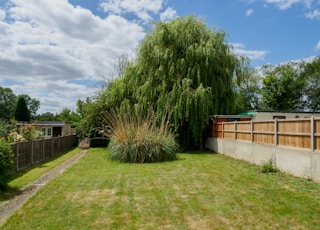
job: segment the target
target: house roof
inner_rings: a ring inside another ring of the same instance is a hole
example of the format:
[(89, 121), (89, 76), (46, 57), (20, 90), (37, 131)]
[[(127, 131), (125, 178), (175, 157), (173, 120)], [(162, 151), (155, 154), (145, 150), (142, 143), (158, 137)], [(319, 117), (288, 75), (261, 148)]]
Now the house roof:
[(286, 113), (291, 114), (289, 113), (294, 114), (320, 114), (320, 112), (318, 111), (299, 111), (283, 110), (251, 110), (249, 111), (244, 111), (237, 114), (240, 115), (256, 115), (258, 113)]
[(244, 115), (215, 115), (209, 116), (212, 118), (251, 118), (251, 117), (250, 115), (246, 115), (242, 114)]
[(58, 121), (38, 121), (34, 123), (36, 124), (34, 125), (39, 126), (49, 126), (60, 127), (64, 126), (66, 122)]

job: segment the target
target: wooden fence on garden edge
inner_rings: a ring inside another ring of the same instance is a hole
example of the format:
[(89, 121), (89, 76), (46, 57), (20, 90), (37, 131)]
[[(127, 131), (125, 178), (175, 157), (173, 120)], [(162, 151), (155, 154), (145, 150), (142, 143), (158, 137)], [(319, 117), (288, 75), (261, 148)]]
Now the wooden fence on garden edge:
[(13, 143), (11, 146), (14, 153), (15, 159), (15, 167), (14, 171), (17, 172), (36, 164), (50, 159), (68, 150), (77, 145), (77, 137), (74, 135), (67, 135), (69, 136), (54, 137), (49, 139), (45, 138), (37, 140), (33, 140), (18, 142)]
[(239, 141), (244, 141), (261, 144), (287, 146), (299, 148), (310, 149), (311, 151), (320, 150), (320, 118), (310, 117), (312, 118), (292, 119), (279, 119), (263, 121), (257, 121), (253, 120), (249, 121), (220, 122), (213, 124), (213, 133), (212, 137)]

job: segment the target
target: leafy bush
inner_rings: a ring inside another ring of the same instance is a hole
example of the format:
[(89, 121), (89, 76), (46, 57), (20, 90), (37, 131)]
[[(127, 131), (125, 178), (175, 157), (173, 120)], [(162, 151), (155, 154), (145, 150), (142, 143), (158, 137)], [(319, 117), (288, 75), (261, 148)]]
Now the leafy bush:
[(157, 119), (153, 110), (149, 109), (145, 115), (142, 110), (139, 114), (132, 110), (122, 111), (118, 109), (107, 114), (106, 120), (108, 125), (104, 132), (110, 139), (109, 147), (110, 158), (121, 162), (136, 163), (147, 163), (169, 161), (177, 159), (176, 152), (179, 147), (175, 140), (175, 135), (169, 130), (168, 116), (164, 115), (157, 127)]
[(29, 140), (36, 139), (40, 139), (42, 136), (42, 132), (38, 130), (37, 131), (34, 125), (35, 124), (27, 124), (22, 126), (21, 126), (19, 131), (20, 133), (20, 135), (22, 135), (24, 139)]
[(0, 119), (0, 137), (6, 137), (8, 133), (7, 126), (7, 122), (5, 121)]
[(10, 142), (23, 141), (35, 139), (40, 139), (44, 136), (43, 135), (41, 131), (37, 130), (34, 124), (24, 124), (19, 128), (18, 132), (16, 131), (10, 132), (7, 138), (9, 143)]
[(274, 161), (270, 160), (269, 161), (264, 163), (262, 166), (261, 171), (264, 173), (273, 173), (279, 171), (274, 167), (273, 162)]
[(12, 170), (14, 163), (14, 156), (12, 150), (10, 146), (7, 142), (5, 142), (4, 138), (0, 138), (0, 190), (2, 190), (6, 189), (8, 180), (9, 179), (10, 171)]
[(4, 137), (7, 138), (9, 134), (10, 133), (15, 132), (17, 129), (16, 125), (17, 123), (18, 122), (13, 119), (12, 119), (9, 121), (0, 119), (0, 137)]

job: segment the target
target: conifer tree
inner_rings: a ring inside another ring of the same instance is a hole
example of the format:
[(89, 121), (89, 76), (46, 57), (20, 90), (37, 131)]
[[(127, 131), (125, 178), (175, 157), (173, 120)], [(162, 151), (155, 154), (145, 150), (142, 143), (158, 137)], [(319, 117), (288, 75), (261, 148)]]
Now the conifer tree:
[(28, 108), (24, 97), (19, 97), (15, 111), (14, 116), (15, 114), (15, 120), (20, 121), (30, 121), (30, 112)]

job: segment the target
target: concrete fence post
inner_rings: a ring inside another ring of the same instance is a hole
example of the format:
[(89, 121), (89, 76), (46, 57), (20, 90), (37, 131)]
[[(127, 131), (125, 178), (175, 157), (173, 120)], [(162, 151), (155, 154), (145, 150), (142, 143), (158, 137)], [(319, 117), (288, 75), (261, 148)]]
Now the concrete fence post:
[(313, 115), (310, 119), (310, 123), (311, 127), (310, 126), (311, 130), (311, 137), (310, 139), (311, 143), (310, 147), (311, 145), (311, 149), (312, 153), (314, 152), (315, 148), (315, 140), (314, 142), (315, 138), (314, 139), (315, 135), (314, 122), (314, 117)]
[(54, 139), (52, 136), (51, 141), (51, 157), (55, 156), (54, 155)]
[(34, 159), (33, 161), (34, 155), (34, 142), (32, 138), (31, 143), (31, 165), (35, 164), (34, 163)]
[(236, 142), (237, 138), (237, 123), (238, 122), (234, 121), (234, 139)]
[(224, 139), (224, 122), (222, 122), (222, 139)]
[(251, 143), (255, 142), (254, 141), (254, 133), (253, 135), (254, 130), (252, 129), (254, 129), (253, 125), (253, 121), (251, 118)]
[(45, 138), (42, 138), (42, 158), (44, 161), (45, 157)]
[(16, 170), (18, 173), (19, 167), (19, 150), (20, 152), (19, 147), (19, 141), (17, 141), (16, 144), (17, 145), (16, 152)]
[(277, 117), (274, 121), (274, 144), (276, 148), (278, 144), (278, 120)]
[(277, 167), (277, 155), (278, 139), (278, 120), (277, 117), (274, 121), (274, 154), (273, 165), (276, 169)]

